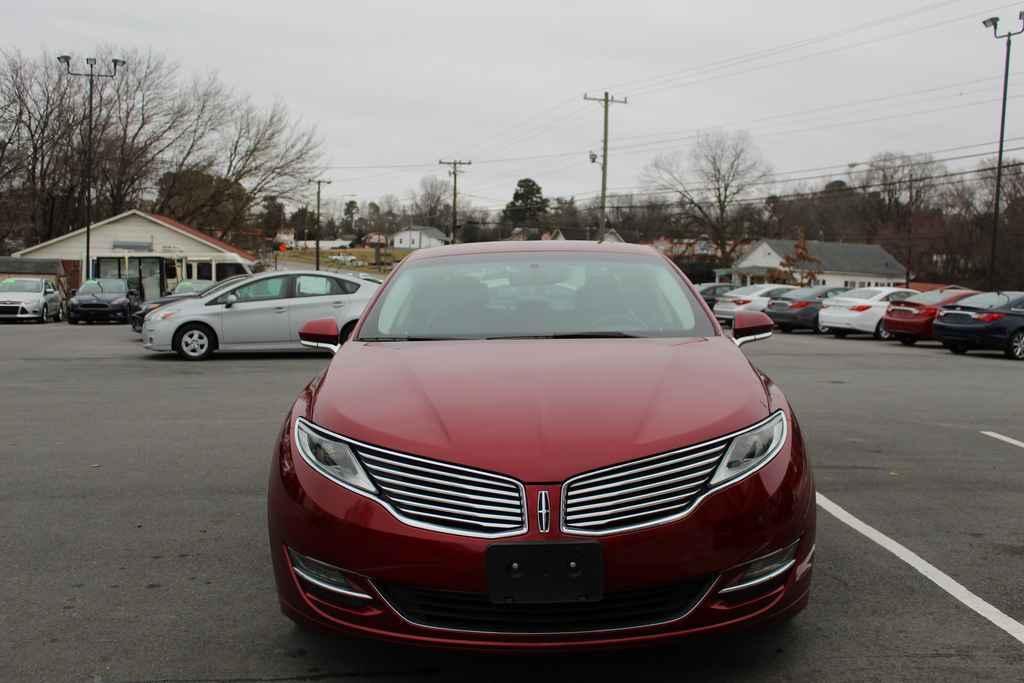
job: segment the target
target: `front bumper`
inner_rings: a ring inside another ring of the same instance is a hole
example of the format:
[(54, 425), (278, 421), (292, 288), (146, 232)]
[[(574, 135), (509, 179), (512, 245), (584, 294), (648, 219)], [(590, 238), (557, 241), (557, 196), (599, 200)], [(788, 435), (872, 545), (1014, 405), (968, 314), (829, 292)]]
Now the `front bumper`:
[(75, 307), (68, 310), (68, 316), (70, 320), (85, 321), (128, 322), (131, 315), (130, 309), (126, 307), (90, 308)]
[[(593, 627), (554, 631), (454, 628), (419, 621), (402, 604), (393, 604), (396, 587), (487, 596), (485, 554), (492, 543), (585, 541), (590, 539), (563, 532), (553, 523), (550, 533), (539, 533), (532, 519), (526, 534), (495, 541), (414, 528), (402, 523), (376, 502), (345, 490), (313, 471), (293, 450), (291, 431), (292, 414), (278, 438), (269, 482), (268, 513), (271, 553), (281, 610), (293, 619), (342, 632), (430, 646), (493, 650), (586, 648), (651, 643), (704, 632), (725, 630), (796, 612), (806, 604), (810, 584), (815, 531), (814, 485), (796, 424), (783, 451), (758, 472), (707, 497), (683, 519), (656, 527), (599, 537), (604, 557), (605, 596), (703, 582), (692, 603), (667, 619), (620, 628)], [(288, 555), (288, 549), (344, 569), (354, 587), (372, 598), (354, 602), (326, 594), (298, 577)], [(741, 576), (738, 566), (799, 540), (794, 565), (774, 580), (742, 591), (721, 594), (721, 590)], [(561, 504), (558, 484), (526, 485), (527, 509), (536, 510), (539, 491), (548, 491), (553, 512)]]
[(168, 352), (173, 350), (173, 329), (171, 325), (145, 320), (141, 331), (144, 348), (151, 351), (158, 352)]
[(0, 320), (7, 320), (11, 321), (16, 320), (39, 320), (41, 313), (39, 310), (33, 311), (20, 306), (17, 312), (10, 313), (6, 312), (0, 313)]

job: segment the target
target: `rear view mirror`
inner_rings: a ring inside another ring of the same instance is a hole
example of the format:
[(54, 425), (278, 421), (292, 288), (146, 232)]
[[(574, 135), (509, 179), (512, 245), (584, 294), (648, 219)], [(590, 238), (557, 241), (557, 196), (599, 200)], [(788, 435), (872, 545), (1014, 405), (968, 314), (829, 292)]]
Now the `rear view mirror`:
[(750, 342), (766, 339), (771, 336), (774, 323), (766, 314), (760, 312), (746, 311), (738, 311), (733, 324), (733, 338), (738, 347)]
[(305, 347), (329, 350), (335, 354), (340, 347), (340, 334), (336, 320), (332, 318), (325, 318), (306, 322), (299, 331), (300, 342)]

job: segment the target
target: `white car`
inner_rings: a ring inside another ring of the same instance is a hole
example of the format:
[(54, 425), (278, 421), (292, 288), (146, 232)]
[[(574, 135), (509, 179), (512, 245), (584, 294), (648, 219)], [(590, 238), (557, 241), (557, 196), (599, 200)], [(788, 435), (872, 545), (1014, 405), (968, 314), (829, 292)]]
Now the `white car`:
[(341, 332), (340, 344), (348, 336), (369, 301), (380, 287), (376, 283), (340, 274), (320, 271), (274, 271), (226, 282), (197, 297), (185, 299), (157, 309), (146, 316), (143, 326), (143, 341), (146, 349), (158, 352), (175, 352), (187, 360), (204, 360), (217, 350), (234, 351), (303, 350), (297, 331), (308, 321), (334, 317)]
[(876, 339), (886, 340), (892, 337), (882, 324), (882, 320), (890, 303), (906, 299), (919, 293), (910, 289), (891, 287), (868, 287), (849, 291), (825, 301), (819, 315), (819, 327), (824, 332), (833, 334), (837, 337), (843, 337), (851, 333), (862, 333), (873, 334)]
[(782, 296), (789, 291), (795, 290), (796, 286), (773, 284), (760, 284), (742, 287), (730, 291), (719, 296), (713, 310), (716, 317), (719, 321), (728, 324), (732, 323), (738, 311), (748, 311), (763, 312), (771, 300)]

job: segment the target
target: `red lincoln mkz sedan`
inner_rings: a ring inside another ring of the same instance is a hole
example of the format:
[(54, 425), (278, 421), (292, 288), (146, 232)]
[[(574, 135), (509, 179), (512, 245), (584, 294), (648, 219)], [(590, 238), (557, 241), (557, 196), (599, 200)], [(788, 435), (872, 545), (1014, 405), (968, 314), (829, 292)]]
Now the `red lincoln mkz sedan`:
[(280, 605), (285, 614), (300, 624), (423, 645), (481, 649), (564, 649), (648, 643), (792, 616), (807, 603), (815, 538), (815, 491), (800, 426), (779, 387), (749, 363), (737, 345), (769, 336), (772, 322), (761, 313), (740, 313), (730, 339), (680, 270), (653, 249), (631, 245), (560, 242), (501, 242), (421, 250), (406, 258), (378, 293), (349, 340), (340, 340), (334, 319), (310, 322), (302, 331), (303, 343), (337, 351), (328, 368), (305, 388), (287, 416), (275, 446), (269, 486), (269, 535)]

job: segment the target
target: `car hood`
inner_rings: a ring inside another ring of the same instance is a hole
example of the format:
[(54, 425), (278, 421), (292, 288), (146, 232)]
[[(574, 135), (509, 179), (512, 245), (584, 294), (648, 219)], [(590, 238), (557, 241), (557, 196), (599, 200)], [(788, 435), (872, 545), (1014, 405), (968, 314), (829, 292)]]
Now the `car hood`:
[(171, 294), (144, 302), (143, 306), (158, 305), (163, 305), (178, 301), (185, 299), (195, 298), (199, 295), (194, 293), (190, 293), (188, 294)]
[(44, 297), (43, 293), (39, 292), (0, 292), (0, 302), (14, 302), (23, 303), (39, 301)]
[(123, 293), (98, 293), (96, 294), (79, 294), (74, 297), (74, 301), (79, 304), (84, 303), (110, 303), (118, 300), (127, 298), (127, 294)]
[(307, 389), (306, 417), (331, 431), (377, 446), (502, 473), (530, 483), (559, 482), (576, 473), (705, 441), (749, 426), (770, 414), (766, 382), (729, 338), (717, 337), (708, 339), (450, 341), (407, 343), (347, 343), (322, 377)]

